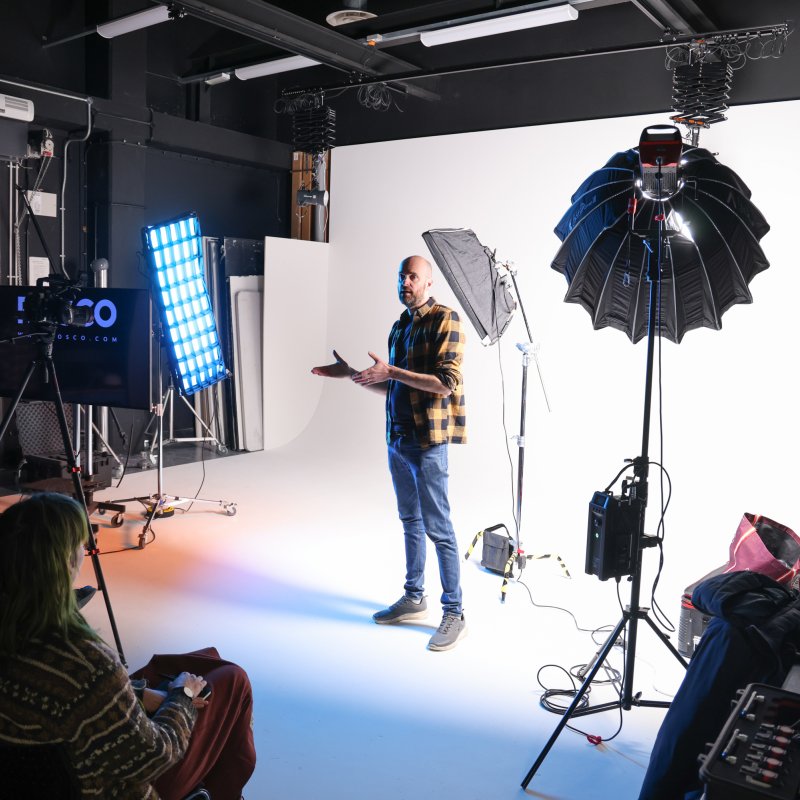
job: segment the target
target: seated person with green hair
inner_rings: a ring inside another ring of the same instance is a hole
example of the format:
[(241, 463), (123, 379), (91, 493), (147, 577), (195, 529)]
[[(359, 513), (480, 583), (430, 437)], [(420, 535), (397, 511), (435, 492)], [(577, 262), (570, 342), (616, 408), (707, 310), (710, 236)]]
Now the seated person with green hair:
[[(213, 647), (186, 655), (156, 656), (140, 674), (157, 680), (162, 673), (174, 675), (161, 689), (145, 689), (137, 694), (117, 652), (103, 641), (79, 612), (72, 586), (82, 564), (88, 533), (86, 510), (71, 497), (46, 492), (9, 506), (0, 517), (0, 745), (60, 744), (82, 796), (126, 800), (180, 800), (202, 783), (214, 800), (238, 800), (255, 764), (251, 719), (252, 693), (246, 673), (237, 665), (221, 660)], [(214, 689), (208, 700), (198, 697), (207, 684)]]

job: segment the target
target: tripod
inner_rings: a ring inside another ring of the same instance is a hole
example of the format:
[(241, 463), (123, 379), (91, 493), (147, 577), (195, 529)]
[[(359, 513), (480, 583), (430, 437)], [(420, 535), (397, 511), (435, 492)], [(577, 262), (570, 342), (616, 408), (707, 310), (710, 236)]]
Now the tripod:
[[(658, 320), (657, 309), (660, 305), (660, 285), (664, 234), (663, 209), (659, 219), (656, 265), (656, 275), (653, 275), (652, 243), (645, 241), (648, 252), (647, 277), (649, 288), (648, 331), (642, 445), (641, 456), (633, 461), (634, 475), (631, 487), (630, 502), (636, 506), (637, 529), (633, 537), (630, 562), (632, 566), (630, 603), (623, 611), (622, 617), (589, 665), (584, 681), (536, 760), (520, 784), (525, 790), (560, 734), (573, 716), (582, 716), (616, 708), (629, 711), (633, 706), (668, 708), (669, 702), (642, 700), (639, 694), (634, 695), (633, 689), (638, 623), (644, 621), (684, 668), (688, 664), (663, 632), (658, 629), (648, 614), (648, 609), (640, 606), (642, 550), (658, 544), (658, 538), (644, 534), (645, 512), (648, 498), (649, 442), (655, 335)], [(627, 628), (627, 639), (621, 692), (619, 700), (583, 708), (578, 708), (597, 673), (601, 669), (616, 643)]]
[(34, 334), (17, 337), (5, 341), (15, 341), (22, 338), (31, 338), (36, 341), (38, 353), (31, 361), (20, 386), (0, 425), (0, 441), (3, 438), (30, 380), (37, 368), (41, 369), (44, 382), (49, 385), (57, 416), (68, 467), (71, 475), (75, 497), (85, 509), (88, 536), (86, 550), (92, 561), (98, 588), (102, 593), (116, 647), (123, 665), (127, 666), (101, 567), (99, 559), (99, 552), (94, 535), (81, 476), (81, 469), (77, 465), (75, 452), (71, 441), (65, 412), (52, 355), (56, 324), (46, 322), (35, 325), (39, 329)]
[(170, 400), (173, 389), (171, 384), (168, 392), (164, 395), (162, 383), (161, 342), (161, 332), (159, 327), (159, 350), (157, 370), (158, 374), (158, 401), (153, 407), (153, 413), (157, 421), (156, 439), (157, 443), (157, 489), (155, 494), (145, 497), (131, 497), (113, 501), (119, 504), (135, 501), (142, 503), (147, 515), (146, 522), (139, 536), (138, 545), (141, 550), (145, 547), (147, 533), (151, 529), (154, 518), (165, 518), (174, 515), (174, 505), (200, 503), (213, 505), (225, 511), (228, 516), (234, 516), (237, 510), (236, 503), (231, 501), (184, 497), (165, 494), (163, 490), (163, 474), (164, 416), (165, 404)]

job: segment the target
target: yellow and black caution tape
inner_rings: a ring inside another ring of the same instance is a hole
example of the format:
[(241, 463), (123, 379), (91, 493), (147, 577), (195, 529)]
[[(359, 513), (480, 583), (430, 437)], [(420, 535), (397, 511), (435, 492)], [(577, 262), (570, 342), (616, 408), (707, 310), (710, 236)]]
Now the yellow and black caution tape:
[(472, 541), (467, 551), (464, 556), (465, 561), (469, 559), (476, 545), (483, 534), (485, 530), (480, 530), (475, 536)]
[(556, 554), (543, 554), (541, 555), (529, 555), (525, 557), (528, 559), (540, 560), (547, 559), (553, 559), (557, 562), (566, 578), (571, 578), (570, 572), (562, 558)]
[(505, 602), (506, 594), (509, 581), (513, 576), (513, 567), (517, 557), (517, 553), (512, 553), (506, 562), (504, 570), (503, 581), (501, 588), (501, 602)]

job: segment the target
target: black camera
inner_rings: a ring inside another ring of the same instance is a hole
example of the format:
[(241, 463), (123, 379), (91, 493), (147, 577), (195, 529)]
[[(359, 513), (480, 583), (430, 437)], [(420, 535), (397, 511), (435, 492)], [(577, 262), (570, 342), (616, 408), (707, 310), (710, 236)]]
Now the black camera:
[(94, 318), (92, 306), (75, 305), (80, 296), (80, 290), (75, 283), (58, 276), (50, 276), (37, 279), (36, 287), (26, 295), (24, 303), (24, 315), (27, 322), (39, 325), (85, 327), (93, 323)]

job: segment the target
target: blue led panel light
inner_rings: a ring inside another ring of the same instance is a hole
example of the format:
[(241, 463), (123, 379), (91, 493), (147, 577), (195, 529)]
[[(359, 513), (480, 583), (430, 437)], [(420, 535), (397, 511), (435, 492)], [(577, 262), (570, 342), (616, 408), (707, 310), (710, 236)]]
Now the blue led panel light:
[(165, 331), (164, 342), (179, 391), (184, 395), (190, 395), (227, 377), (227, 372), (222, 357), (215, 319), (205, 281), (200, 228), (196, 215), (190, 215), (156, 225), (145, 227), (142, 231), (145, 249), (154, 284), (153, 292)]

